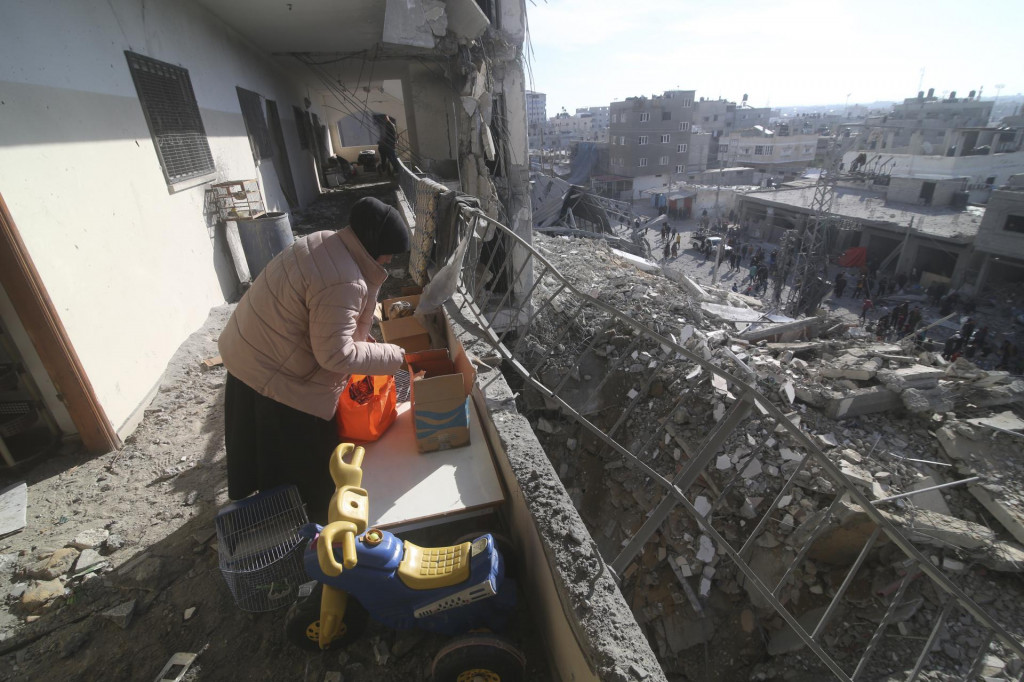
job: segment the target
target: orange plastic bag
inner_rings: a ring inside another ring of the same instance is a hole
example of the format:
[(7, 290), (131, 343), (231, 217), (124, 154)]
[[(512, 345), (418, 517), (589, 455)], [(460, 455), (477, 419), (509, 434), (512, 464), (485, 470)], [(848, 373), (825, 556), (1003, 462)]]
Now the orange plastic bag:
[(370, 442), (379, 439), (397, 418), (397, 391), (394, 376), (380, 376), (352, 375), (339, 398), (338, 408), (336, 417), (339, 437), (346, 442)]

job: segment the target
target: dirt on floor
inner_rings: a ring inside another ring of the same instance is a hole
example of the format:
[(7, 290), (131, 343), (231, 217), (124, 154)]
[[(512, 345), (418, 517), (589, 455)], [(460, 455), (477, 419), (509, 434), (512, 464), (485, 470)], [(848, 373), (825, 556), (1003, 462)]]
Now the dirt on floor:
[[(0, 616), (0, 680), (154, 680), (177, 651), (198, 654), (183, 680), (316, 680), (375, 681), (428, 679), (432, 657), (450, 639), (418, 631), (397, 632), (371, 622), (363, 637), (340, 651), (306, 652), (290, 644), (284, 635), (285, 609), (260, 614), (238, 609), (220, 572), (214, 516), (228, 502), (223, 437), (224, 366), (207, 367), (204, 361), (217, 355), (216, 339), (233, 310), (233, 304), (214, 308), (205, 324), (184, 342), (168, 366), (162, 382), (140, 425), (117, 451), (93, 457), (71, 446), (23, 471), (8, 472), (0, 481), (0, 487), (23, 480), (28, 484), (27, 527), (0, 540), (0, 594), (6, 597)], [(535, 640), (525, 600), (509, 634), (528, 654), (527, 680), (549, 680), (542, 646)], [(422, 545), (446, 544), (467, 529), (449, 528), (402, 535)], [(299, 220), (306, 231), (336, 227), (342, 216), (331, 207), (327, 221)], [(390, 279), (385, 294), (409, 282), (399, 277)], [(395, 274), (403, 275), (403, 262), (391, 265)]]

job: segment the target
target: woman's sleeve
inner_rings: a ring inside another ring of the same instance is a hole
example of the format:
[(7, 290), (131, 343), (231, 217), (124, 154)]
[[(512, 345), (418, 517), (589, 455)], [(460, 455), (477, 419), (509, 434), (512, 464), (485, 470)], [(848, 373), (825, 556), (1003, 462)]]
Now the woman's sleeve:
[(354, 339), (362, 306), (366, 295), (366, 288), (362, 283), (354, 282), (330, 286), (318, 293), (310, 302), (310, 339), (315, 358), (322, 367), (329, 371), (341, 374), (368, 374), (379, 375), (392, 374), (403, 367), (405, 351), (397, 345), (385, 343), (373, 343)]

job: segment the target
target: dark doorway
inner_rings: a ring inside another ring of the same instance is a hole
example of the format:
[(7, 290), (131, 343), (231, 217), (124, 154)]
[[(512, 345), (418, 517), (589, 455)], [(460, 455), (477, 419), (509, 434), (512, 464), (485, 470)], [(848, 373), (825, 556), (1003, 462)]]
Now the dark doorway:
[(923, 182), (919, 196), (919, 197), (924, 205), (931, 205), (934, 195), (936, 187), (936, 182)]

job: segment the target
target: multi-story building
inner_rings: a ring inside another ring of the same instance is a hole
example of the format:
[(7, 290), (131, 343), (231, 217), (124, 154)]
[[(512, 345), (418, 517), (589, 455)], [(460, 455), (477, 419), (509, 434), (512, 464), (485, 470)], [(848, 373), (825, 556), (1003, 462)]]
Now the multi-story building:
[(771, 109), (749, 107), (744, 94), (742, 104), (738, 104), (720, 98), (715, 100), (701, 98), (695, 105), (693, 124), (696, 132), (710, 134), (706, 168), (717, 168), (724, 160), (719, 155), (719, 139), (735, 131), (750, 128), (756, 125), (768, 127), (771, 117)]
[(1010, 178), (1006, 184), (993, 192), (987, 207), (974, 242), (976, 271), (973, 281), (975, 292), (980, 293), (989, 285), (1024, 284), (1024, 175), (1017, 175)]
[(546, 94), (532, 91), (526, 91), (527, 123), (531, 128), (535, 125), (541, 125), (545, 123), (547, 119), (546, 112)]
[(746, 166), (766, 174), (776, 180), (790, 179), (799, 176), (815, 159), (818, 143), (818, 134), (801, 135), (783, 134), (758, 125), (748, 129), (736, 131), (720, 139), (719, 149), (720, 161), (729, 166)]
[(527, 121), (527, 128), (530, 148), (539, 148), (542, 144), (542, 132), (547, 120), (546, 111), (546, 94), (527, 90), (526, 95)]
[(885, 150), (891, 153), (906, 153), (943, 154), (948, 132), (956, 128), (984, 127), (988, 125), (993, 105), (992, 101), (982, 102), (972, 90), (967, 98), (957, 98), (954, 90), (945, 100), (934, 97), (934, 89), (929, 89), (927, 96), (922, 90), (917, 97), (905, 99), (903, 103), (894, 105), (890, 113), (880, 116), (868, 117), (865, 123), (865, 134), (861, 136), (857, 148), (867, 150)]
[(632, 196), (639, 199), (645, 190), (668, 186), (673, 175), (683, 176), (689, 169), (689, 146), (694, 120), (694, 90), (671, 90), (660, 96), (627, 98), (624, 102), (613, 102), (610, 106), (609, 140), (610, 148), (610, 169), (613, 174), (632, 179)]

